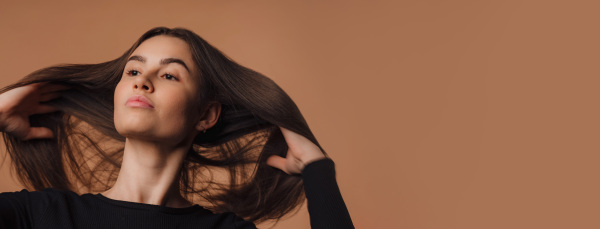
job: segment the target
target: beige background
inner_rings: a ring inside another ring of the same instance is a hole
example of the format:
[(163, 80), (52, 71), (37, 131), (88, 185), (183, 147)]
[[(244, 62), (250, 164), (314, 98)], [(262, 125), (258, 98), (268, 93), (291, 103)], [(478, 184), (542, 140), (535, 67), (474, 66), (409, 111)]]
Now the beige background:
[[(186, 27), (196, 32), (237, 61), (274, 79), (297, 103), (317, 137), (336, 162), (340, 187), (356, 226), (360, 228), (487, 228), (600, 228), (599, 141), (600, 135), (599, 82), (599, 4), (589, 1), (413, 1), (194, 1), (177, 3), (142, 1), (118, 3), (42, 1), (35, 3), (0, 1), (0, 84), (4, 86), (37, 69), (59, 63), (96, 63), (117, 57), (145, 31), (155, 26)], [(309, 228), (308, 216), (304, 208), (297, 214), (280, 222), (275, 228)], [(19, 191), (21, 186), (9, 177), (8, 160), (0, 172), (0, 191)]]

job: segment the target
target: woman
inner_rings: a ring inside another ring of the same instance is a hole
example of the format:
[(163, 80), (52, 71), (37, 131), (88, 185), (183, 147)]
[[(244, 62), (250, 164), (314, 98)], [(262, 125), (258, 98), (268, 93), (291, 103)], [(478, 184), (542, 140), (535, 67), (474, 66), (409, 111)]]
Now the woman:
[[(36, 71), (15, 84), (0, 90), (0, 127), (4, 134), (6, 145), (22, 182), (34, 190), (0, 194), (0, 227), (10, 228), (254, 228), (254, 222), (280, 218), (298, 207), (307, 196), (312, 228), (353, 228), (352, 223), (336, 183), (333, 162), (325, 155), (293, 101), (271, 79), (233, 62), (190, 30), (159, 27), (149, 30), (120, 58), (99, 64), (55, 66)], [(100, 190), (100, 193), (78, 195), (73, 190)], [(191, 202), (195, 197), (204, 207)]]

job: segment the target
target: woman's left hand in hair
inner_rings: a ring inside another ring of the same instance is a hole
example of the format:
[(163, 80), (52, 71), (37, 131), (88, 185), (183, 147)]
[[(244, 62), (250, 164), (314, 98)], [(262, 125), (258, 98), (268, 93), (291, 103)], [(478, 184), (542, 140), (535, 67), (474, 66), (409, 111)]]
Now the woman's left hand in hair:
[(288, 151), (285, 158), (274, 155), (268, 158), (267, 164), (271, 166), (279, 169), (289, 174), (300, 174), (306, 165), (312, 162), (325, 158), (325, 156), (319, 147), (308, 139), (303, 136), (285, 128), (280, 127), (282, 133), (288, 146)]

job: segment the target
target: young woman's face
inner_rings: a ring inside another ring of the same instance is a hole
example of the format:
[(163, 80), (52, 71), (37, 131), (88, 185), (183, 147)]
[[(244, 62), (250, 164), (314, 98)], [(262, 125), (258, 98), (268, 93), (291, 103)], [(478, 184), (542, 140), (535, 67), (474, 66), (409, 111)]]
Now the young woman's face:
[(187, 43), (178, 38), (163, 35), (153, 37), (143, 42), (131, 55), (125, 67), (122, 77), (115, 90), (114, 99), (114, 120), (117, 131), (122, 135), (128, 138), (132, 138), (178, 144), (195, 132), (195, 126), (198, 121), (199, 110), (196, 103), (196, 99), (199, 92), (198, 83), (198, 73)]

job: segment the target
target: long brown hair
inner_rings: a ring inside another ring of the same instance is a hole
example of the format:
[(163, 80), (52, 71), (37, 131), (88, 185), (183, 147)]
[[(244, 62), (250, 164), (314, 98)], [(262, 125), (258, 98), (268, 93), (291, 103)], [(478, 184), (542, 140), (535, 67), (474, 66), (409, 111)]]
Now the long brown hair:
[(128, 57), (145, 40), (158, 35), (172, 36), (184, 40), (190, 47), (193, 58), (200, 72), (200, 92), (198, 102), (200, 108), (207, 106), (210, 101), (217, 101), (223, 106), (217, 125), (195, 138), (193, 145), (183, 163), (180, 179), (180, 190), (185, 197), (202, 201), (206, 207), (216, 212), (232, 212), (248, 220), (258, 222), (269, 219), (278, 219), (298, 207), (304, 200), (303, 182), (299, 176), (289, 175), (266, 164), (266, 159), (272, 155), (286, 156), (287, 145), (278, 126), (282, 126), (307, 138), (321, 148), (294, 102), (278, 85), (264, 75), (236, 63), (196, 34), (186, 29), (158, 27), (148, 31), (140, 37), (134, 45), (121, 56), (113, 60), (97, 64), (77, 64), (53, 66), (33, 72), (18, 82), (2, 89), (0, 94), (20, 86), (40, 82), (47, 82), (70, 86), (69, 90), (63, 92), (61, 97), (49, 102), (59, 108), (59, 112), (30, 116), (31, 125), (48, 127), (53, 131), (55, 138), (24, 141), (4, 133), (7, 150), (12, 159), (20, 181), (29, 188), (40, 190), (50, 187), (78, 192), (85, 189), (91, 192), (107, 190), (115, 180), (122, 160), (124, 138), (116, 131), (113, 120), (113, 98), (114, 90), (122, 75)]

